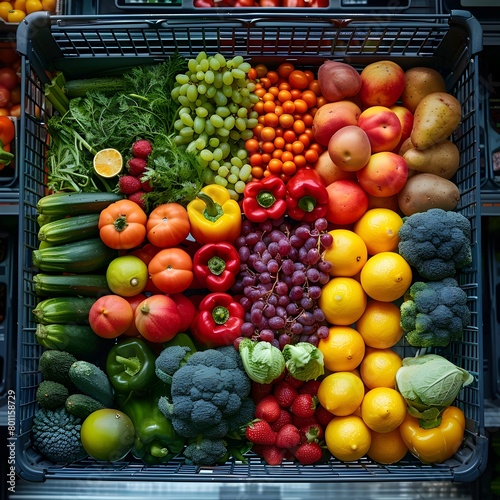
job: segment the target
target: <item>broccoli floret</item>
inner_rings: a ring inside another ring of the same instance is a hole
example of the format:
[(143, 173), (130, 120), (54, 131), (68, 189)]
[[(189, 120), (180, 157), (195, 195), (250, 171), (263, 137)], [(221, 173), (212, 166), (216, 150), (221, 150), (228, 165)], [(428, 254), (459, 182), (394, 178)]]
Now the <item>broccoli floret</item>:
[(219, 439), (212, 439), (200, 436), (197, 440), (188, 444), (183, 453), (189, 463), (200, 465), (215, 465), (226, 455), (227, 449), (223, 440)]
[(32, 431), (33, 443), (42, 455), (54, 462), (71, 463), (84, 458), (87, 456), (80, 439), (80, 433), (82, 420), (71, 414), (63, 406), (55, 410), (45, 409), (39, 409), (34, 416)]
[(409, 289), (404, 302), (400, 305), (401, 317), (401, 326), (405, 333), (409, 344), (415, 347), (445, 347), (453, 340), (461, 340), (464, 330), (471, 322), (471, 313), (467, 305), (467, 296), (464, 290), (459, 287), (457, 281), (452, 278), (446, 278), (440, 281), (415, 282)]
[(233, 346), (218, 348), (195, 352), (187, 359), (186, 363), (173, 373), (171, 381), (170, 399), (164, 397), (160, 398), (159, 407), (163, 414), (170, 420), (176, 432), (183, 437), (192, 438), (201, 436), (216, 440), (224, 437), (230, 429), (239, 428), (242, 424), (239, 416), (243, 410), (245, 417), (245, 423), (251, 419), (247, 419), (248, 408), (253, 406), (253, 401), (249, 404), (250, 397), (251, 383), (243, 368), (243, 364), (239, 360), (239, 354)]
[(155, 364), (155, 369), (157, 377), (162, 381), (170, 385), (172, 376), (180, 367), (184, 365), (192, 354), (191, 350), (188, 346), (172, 345), (162, 350), (156, 359)]
[(39, 385), (36, 392), (36, 400), (41, 408), (50, 409), (55, 409), (65, 404), (65, 402), (69, 395), (68, 389), (62, 384), (54, 381), (44, 380)]
[(471, 228), (470, 221), (464, 216), (457, 212), (434, 208), (423, 212), (416, 213), (404, 218), (404, 222), (398, 233), (400, 240), (398, 247), (399, 253), (424, 279), (438, 281), (448, 277), (454, 277), (457, 270), (472, 264), (471, 240)]

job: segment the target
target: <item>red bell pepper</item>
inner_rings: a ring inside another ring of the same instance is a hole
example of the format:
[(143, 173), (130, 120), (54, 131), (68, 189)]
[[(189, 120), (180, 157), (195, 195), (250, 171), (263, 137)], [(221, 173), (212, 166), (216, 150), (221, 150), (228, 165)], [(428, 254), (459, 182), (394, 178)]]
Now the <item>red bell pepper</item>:
[(285, 183), (278, 177), (274, 176), (270, 176), (258, 181), (252, 181), (246, 185), (243, 195), (244, 197), (242, 204), (243, 211), (246, 218), (253, 222), (259, 223), (269, 219), (278, 219), (286, 213), (286, 188)]
[(240, 269), (240, 258), (237, 250), (231, 243), (225, 242), (209, 243), (204, 245), (197, 250), (193, 259), (193, 270), (195, 277), (201, 285), (213, 292), (224, 292), (230, 289), (236, 281), (236, 277)]
[(328, 197), (328, 193), (325, 185), (318, 172), (311, 168), (306, 167), (297, 171), (286, 184), (287, 192), (286, 198), (287, 210), (288, 215), (294, 220), (308, 222), (313, 222), (319, 218), (324, 217), (327, 211)]
[(191, 332), (193, 336), (200, 345), (205, 348), (210, 348), (231, 345), (237, 338), (241, 336), (241, 327), (244, 321), (244, 317), (245, 313), (243, 307), (229, 294), (222, 292), (215, 292), (207, 295), (199, 304), (199, 310), (191, 326)]
[(15, 156), (10, 152), (10, 144), (14, 138), (15, 132), (15, 128), (13, 123), (9, 117), (5, 116), (0, 116), (0, 164), (8, 165)]

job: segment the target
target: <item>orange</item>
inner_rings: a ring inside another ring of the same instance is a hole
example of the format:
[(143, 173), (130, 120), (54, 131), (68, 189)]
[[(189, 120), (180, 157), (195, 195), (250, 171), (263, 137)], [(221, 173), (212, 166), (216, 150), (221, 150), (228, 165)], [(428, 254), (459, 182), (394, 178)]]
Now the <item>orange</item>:
[(9, 2), (5, 1), (1, 2), (0, 3), (0, 18), (1, 18), (5, 21), (9, 20), (8, 19), (8, 15), (9, 11), (13, 9), (13, 5)]
[(121, 153), (117, 150), (113, 148), (107, 148), (102, 150), (101, 150), (94, 156), (93, 163), (94, 170), (102, 177), (109, 178), (115, 177), (117, 175), (121, 172), (123, 165), (123, 159)]
[(335, 277), (330, 279), (322, 289), (321, 295), (318, 302), (319, 306), (323, 311), (328, 322), (333, 325), (350, 325), (356, 322), (361, 316), (365, 310), (367, 299), (366, 294), (361, 285), (357, 280), (349, 277)]
[(332, 268), (330, 272), (330, 276), (336, 276), (351, 277), (360, 272), (367, 260), (368, 254), (366, 246), (362, 238), (352, 231), (344, 229), (336, 229), (329, 232), (333, 238), (333, 244), (324, 252), (324, 259), (332, 263)]
[(360, 281), (363, 288), (367, 295), (373, 299), (385, 302), (392, 302), (402, 297), (412, 283), (412, 271), (410, 266), (402, 256), (394, 252), (380, 252), (370, 257), (367, 261), (360, 273)]
[(353, 415), (347, 416), (335, 417), (330, 421), (325, 429), (325, 440), (327, 448), (334, 457), (342, 461), (347, 462), (357, 460), (367, 453), (371, 444), (371, 434), (370, 430), (359, 416)]
[(327, 338), (321, 338), (318, 344), (318, 348), (323, 354), (325, 368), (333, 372), (354, 370), (361, 362), (365, 353), (365, 344), (360, 334), (353, 328), (349, 326), (332, 326), (329, 330), (329, 334)]
[(363, 313), (356, 323), (355, 327), (363, 338), (366, 345), (375, 348), (382, 349), (392, 347), (399, 342), (404, 333), (400, 323), (401, 314), (400, 309), (397, 305), (391, 302), (385, 302), (373, 300), (369, 300)]
[(27, 0), (25, 6), (27, 15), (28, 14), (43, 10), (43, 8), (42, 4), (40, 0)]
[(370, 429), (376, 432), (385, 433), (389, 432), (397, 428), (403, 421), (407, 412), (407, 405), (402, 395), (396, 390), (392, 388), (382, 387), (377, 387), (368, 391), (364, 397), (361, 406), (361, 411), (362, 419)]
[(402, 365), (402, 360), (401, 356), (390, 348), (384, 349), (376, 349), (367, 347), (365, 355), (359, 367), (361, 378), (368, 389), (372, 389), (376, 387), (384, 387), (395, 388), (395, 381), (396, 373)]
[(325, 377), (321, 382), (317, 391), (317, 398), (321, 405), (331, 413), (337, 416), (345, 416), (354, 413), (360, 406), (364, 396), (365, 390), (362, 380), (352, 372), (335, 372)]
[(408, 451), (408, 449), (401, 436), (399, 429), (399, 427), (387, 433), (380, 433), (373, 431), (371, 433), (371, 444), (367, 454), (367, 456), (376, 462), (383, 464), (392, 464), (397, 462), (404, 458)]
[(363, 239), (370, 255), (387, 251), (396, 251), (398, 247), (399, 239), (398, 233), (403, 223), (401, 216), (393, 210), (386, 208), (372, 208), (363, 214), (354, 225), (353, 230), (357, 234)]

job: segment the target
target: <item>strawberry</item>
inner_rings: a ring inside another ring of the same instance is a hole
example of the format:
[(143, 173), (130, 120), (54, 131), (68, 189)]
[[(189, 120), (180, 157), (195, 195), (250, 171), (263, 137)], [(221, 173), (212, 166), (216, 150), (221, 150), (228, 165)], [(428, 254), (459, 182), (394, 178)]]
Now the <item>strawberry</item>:
[(269, 383), (270, 384), (263, 384), (252, 381), (251, 384), (251, 397), (256, 404), (264, 397), (268, 395), (272, 392), (273, 388), (273, 384)]
[(145, 159), (141, 158), (137, 158), (133, 157), (134, 158), (129, 159), (127, 163), (129, 172), (131, 176), (138, 177), (138, 178), (143, 175), (145, 171), (147, 166), (147, 162)]
[(273, 393), (280, 406), (285, 409), (290, 407), (298, 394), (296, 389), (291, 386), (291, 385), (284, 381), (281, 381), (275, 384)]
[(314, 441), (318, 442), (322, 440), (324, 436), (324, 430), (320, 425), (316, 424), (310, 424), (299, 428), (299, 432), (301, 436), (301, 443), (310, 442)]
[(293, 377), (290, 373), (286, 373), (286, 374), (283, 380), (292, 386), (293, 388), (298, 389), (304, 384), (304, 382), (300, 380)]
[(280, 415), (277, 420), (274, 421), (270, 423), (272, 429), (277, 432), (284, 425), (290, 423), (292, 423), (292, 417), (291, 413), (287, 410), (285, 409), (281, 409), (280, 411)]
[(256, 444), (271, 445), (275, 443), (276, 436), (276, 432), (272, 430), (269, 423), (264, 420), (255, 420), (249, 424), (246, 428), (246, 436), (249, 441)]
[(310, 394), (306, 393), (302, 393), (297, 395), (293, 402), (291, 406), (291, 412), (296, 416), (302, 418), (308, 418), (313, 416), (315, 412), (317, 401), (315, 397)]
[(141, 190), (140, 190), (128, 196), (128, 199), (136, 203), (144, 210), (145, 210), (145, 203), (144, 198), (145, 192)]
[(141, 189), (141, 184), (140, 180), (133, 176), (129, 175), (124, 175), (119, 178), (119, 191), (124, 194), (129, 195), (133, 194)]
[(320, 404), (318, 404), (315, 411), (315, 416), (319, 424), (320, 424), (324, 429), (327, 425), (331, 420), (335, 416)]
[(270, 423), (276, 421), (280, 415), (281, 409), (274, 395), (270, 394), (260, 400), (257, 404), (255, 410), (255, 417), (266, 421)]
[(268, 465), (280, 465), (286, 453), (287, 450), (281, 449), (274, 445), (263, 445), (259, 447), (258, 451), (254, 450), (257, 454), (263, 458)]
[(295, 416), (297, 415), (292, 414), (292, 421), (298, 428), (305, 427), (311, 425), (319, 425), (319, 424), (315, 415), (306, 418)]
[(317, 380), (310, 380), (306, 382), (299, 388), (298, 392), (301, 393), (306, 393), (310, 394), (314, 397), (317, 393), (318, 389), (321, 382)]
[(323, 456), (323, 452), (320, 445), (315, 442), (301, 444), (295, 451), (295, 456), (296, 460), (298, 460), (300, 464), (305, 465), (313, 464), (321, 460)]
[(295, 425), (291, 424), (284, 424), (278, 432), (276, 436), (275, 445), (280, 448), (292, 449), (299, 445), (301, 437), (298, 429)]
[(142, 177), (140, 177), (141, 185), (141, 189), (146, 192), (150, 192), (154, 189), (149, 180), (142, 180)]
[(144, 139), (140, 139), (133, 143), (131, 150), (133, 156), (137, 158), (146, 159), (148, 158), (152, 151), (152, 145), (148, 140)]

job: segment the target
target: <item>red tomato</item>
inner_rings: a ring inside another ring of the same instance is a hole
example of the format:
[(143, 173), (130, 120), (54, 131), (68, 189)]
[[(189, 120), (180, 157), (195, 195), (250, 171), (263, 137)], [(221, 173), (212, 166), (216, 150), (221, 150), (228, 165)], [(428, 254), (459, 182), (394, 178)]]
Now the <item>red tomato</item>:
[(183, 206), (177, 203), (165, 203), (156, 207), (149, 215), (146, 227), (147, 231), (147, 238), (152, 244), (162, 248), (173, 247), (184, 241), (189, 234), (190, 230), (190, 223), (187, 211)]
[(181, 322), (180, 331), (187, 331), (191, 325), (194, 318), (196, 316), (197, 310), (192, 300), (188, 297), (181, 293), (170, 294), (170, 298), (174, 300), (181, 315)]
[(165, 293), (179, 293), (184, 291), (189, 287), (193, 280), (193, 266), (192, 259), (188, 253), (179, 248), (166, 248), (157, 253), (148, 266), (148, 270), (154, 285)]
[(0, 108), (9, 107), (11, 103), (10, 98), (10, 90), (6, 87), (2, 85), (0, 85)]
[(17, 86), (18, 82), (18, 78), (16, 72), (10, 67), (2, 67), (0, 70), (0, 84), (10, 90), (13, 90)]

